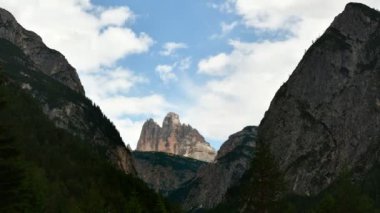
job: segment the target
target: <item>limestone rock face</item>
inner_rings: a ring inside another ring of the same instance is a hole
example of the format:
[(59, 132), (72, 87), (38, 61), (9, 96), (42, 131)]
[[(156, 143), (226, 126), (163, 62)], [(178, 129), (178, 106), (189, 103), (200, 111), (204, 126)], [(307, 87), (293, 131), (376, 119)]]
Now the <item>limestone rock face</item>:
[(364, 5), (356, 3), (349, 3), (342, 14), (337, 16), (331, 25), (326, 31), (312, 46), (307, 52), (289, 79), (279, 90), (275, 96), (259, 127), (259, 136), (262, 141), (269, 144), (273, 153), (278, 160), (287, 182), (291, 184), (291, 191), (300, 195), (315, 195), (325, 188), (336, 179), (343, 169), (353, 170), (355, 178), (359, 178), (375, 164), (380, 161), (380, 41), (380, 13)]
[(84, 94), (84, 90), (76, 71), (68, 62), (62, 54), (54, 50), (47, 47), (39, 36), (33, 32), (24, 29), (16, 20), (11, 13), (1, 8), (0, 9), (0, 38), (9, 41), (21, 49), (34, 63), (39, 70), (55, 79), (77, 92)]
[(230, 136), (228, 140), (222, 145), (213, 163), (206, 164), (200, 167), (195, 177), (191, 180), (184, 184), (177, 190), (169, 194), (169, 198), (175, 201), (182, 203), (184, 208), (187, 210), (194, 210), (202, 208), (210, 208), (214, 207), (222, 201), (228, 189), (233, 185), (238, 184), (244, 173), (249, 169), (253, 156), (257, 133), (257, 127), (250, 126)]
[(137, 151), (145, 151), (164, 152), (192, 158), (204, 161), (210, 162), (214, 160), (216, 153), (214, 149), (207, 143), (202, 135), (195, 129), (188, 125), (181, 123), (177, 114), (170, 112), (165, 118), (161, 127), (152, 119), (150, 119), (144, 123), (137, 146)]

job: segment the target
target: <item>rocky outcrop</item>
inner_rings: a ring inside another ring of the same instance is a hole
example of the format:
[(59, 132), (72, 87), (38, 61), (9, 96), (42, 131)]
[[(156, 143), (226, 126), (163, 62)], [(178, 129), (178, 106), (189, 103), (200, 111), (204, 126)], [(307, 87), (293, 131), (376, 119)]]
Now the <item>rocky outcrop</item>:
[(133, 153), (134, 161), (138, 176), (140, 178), (151, 188), (165, 196), (172, 191), (180, 187), (184, 183), (194, 178), (199, 168), (207, 163), (203, 161), (200, 161), (193, 159), (165, 153), (161, 152), (143, 152), (135, 151)]
[(47, 47), (39, 36), (33, 32), (24, 29), (16, 20), (10, 12), (0, 8), (0, 38), (4, 39), (11, 42), (22, 50), (26, 56), (30, 58), (38, 69), (47, 75), (55, 79), (77, 92), (84, 94), (84, 90), (77, 73), (75, 69), (70, 65), (62, 54), (54, 50)]
[(213, 161), (216, 154), (215, 150), (206, 142), (204, 138), (197, 130), (192, 128), (190, 125), (182, 124), (181, 123), (177, 114), (170, 112), (165, 118), (161, 127), (152, 119), (150, 119), (144, 123), (136, 150), (141, 151), (145, 151), (164, 152), (209, 162)]
[(375, 164), (380, 160), (380, 35), (380, 13), (364, 5), (356, 3), (349, 3), (341, 14), (337, 16), (331, 25), (326, 31), (312, 46), (307, 52), (289, 79), (279, 90), (275, 96), (259, 127), (259, 136), (262, 141), (269, 144), (273, 153), (278, 161), (292, 192), (301, 195), (315, 195), (332, 183), (344, 169), (352, 170), (355, 178), (359, 178)]
[(12, 83), (19, 85), (23, 90), (37, 100), (44, 112), (54, 123), (57, 127), (64, 129), (74, 135), (78, 136), (85, 141), (98, 147), (107, 157), (113, 165), (128, 174), (136, 174), (133, 162), (131, 151), (126, 148), (116, 128), (95, 104), (84, 96), (84, 92), (75, 69), (70, 66), (62, 54), (45, 46), (39, 36), (32, 32), (26, 30), (18, 24), (12, 15), (3, 9), (0, 9), (0, 63), (2, 70)]
[(230, 136), (228, 140), (223, 144), (218, 153), (214, 163), (207, 164), (199, 168), (196, 177), (184, 184), (178, 189), (170, 194), (169, 198), (177, 202), (182, 203), (184, 208), (188, 210), (193, 210), (203, 208), (210, 208), (214, 207), (222, 201), (228, 189), (236, 184), (238, 184), (244, 173), (249, 169), (251, 161), (253, 157), (253, 151), (256, 144), (257, 127), (250, 126)]

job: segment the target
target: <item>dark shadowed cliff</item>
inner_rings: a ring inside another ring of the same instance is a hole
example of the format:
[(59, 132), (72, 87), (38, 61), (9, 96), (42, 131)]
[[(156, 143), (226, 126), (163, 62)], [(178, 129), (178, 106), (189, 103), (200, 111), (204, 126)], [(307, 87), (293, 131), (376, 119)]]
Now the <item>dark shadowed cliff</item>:
[(352, 171), (355, 178), (360, 178), (379, 161), (380, 145), (380, 36), (380, 13), (362, 4), (349, 3), (341, 14), (337, 16), (331, 25), (326, 31), (309, 49), (289, 79), (279, 90), (274, 98), (259, 127), (259, 136), (262, 141), (269, 144), (273, 153), (278, 160), (287, 180), (290, 185), (290, 191), (300, 195), (316, 195), (332, 183), (344, 169)]

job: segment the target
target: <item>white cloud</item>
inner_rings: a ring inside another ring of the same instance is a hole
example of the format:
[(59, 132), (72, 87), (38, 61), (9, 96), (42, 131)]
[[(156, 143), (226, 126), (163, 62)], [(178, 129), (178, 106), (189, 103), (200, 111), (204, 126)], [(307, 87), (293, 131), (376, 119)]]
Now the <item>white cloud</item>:
[(84, 86), (88, 91), (87, 95), (92, 97), (96, 97), (97, 99), (106, 98), (110, 96), (118, 95), (123, 94), (127, 94), (134, 85), (148, 82), (148, 79), (142, 76), (138, 76), (134, 74), (132, 70), (120, 67), (112, 69), (107, 69), (99, 71), (96, 73), (90, 73), (83, 75), (81, 79), (83, 82)]
[(133, 19), (133, 14), (127, 6), (120, 7), (106, 8), (93, 5), (89, 0), (36, 0), (32, 1), (28, 0), (0, 0), (0, 5), (11, 12), (24, 27), (30, 30), (37, 32), (48, 46), (58, 50), (64, 54), (72, 65), (78, 69), (80, 73), (97, 70), (102, 66), (111, 66), (118, 60), (128, 55), (133, 54), (147, 52), (153, 41), (146, 33), (136, 33), (131, 29), (125, 26), (126, 22)]
[[(337, 15), (343, 10), (347, 0), (330, 1), (326, 0), (312, 0), (308, 1), (286, 0), (282, 1), (272, 0), (261, 1), (243, 0), (235, 0), (234, 10), (241, 16), (244, 24), (252, 31), (262, 30), (267, 33), (278, 30), (285, 30), (291, 32), (293, 36), (281, 41), (266, 40), (258, 42), (251, 42), (229, 41), (233, 50), (229, 53), (223, 52), (201, 59), (198, 65), (199, 73), (217, 76), (220, 78), (213, 78), (204, 85), (196, 89), (188, 88), (197, 103), (185, 111), (185, 120), (199, 129), (208, 138), (215, 140), (224, 141), (231, 134), (247, 125), (258, 125), (268, 107), (275, 93), (296, 67), (305, 51), (319, 35), (320, 36)], [(362, 1), (373, 7), (380, 7), (380, 2), (374, 0)]]
[(133, 115), (149, 115), (160, 116), (167, 111), (163, 109), (168, 109), (171, 105), (160, 95), (155, 94), (141, 97), (135, 97), (117, 96), (109, 97), (102, 99), (97, 102), (102, 108), (106, 114), (110, 116), (110, 118), (120, 118), (124, 116)]
[(220, 3), (209, 3), (209, 6), (212, 8), (219, 10), (220, 12), (227, 13), (233, 13), (234, 11), (234, 2), (237, 0), (224, 0), (224, 2)]
[(107, 9), (100, 14), (100, 19), (101, 25), (111, 25), (122, 26), (128, 21), (134, 18), (134, 15), (131, 10), (127, 7), (117, 7), (115, 8)]
[[(159, 117), (169, 111), (173, 107), (162, 96), (157, 94), (150, 95), (141, 97), (131, 97), (118, 95), (99, 99), (95, 101), (102, 109), (105, 114), (114, 122), (122, 137), (124, 142), (129, 145), (134, 149), (137, 145), (138, 140), (142, 125), (146, 118), (150, 117), (155, 118)], [(142, 118), (140, 119), (130, 119), (130, 117), (139, 116)]]
[(184, 58), (174, 64), (174, 67), (177, 67), (180, 71), (184, 71), (188, 70), (191, 66), (192, 62), (191, 57), (187, 57), (185, 58)]
[[(276, 29), (283, 28), (290, 29), (295, 31), (299, 30), (302, 26), (298, 26), (294, 23), (301, 22), (317, 21), (319, 25), (317, 29), (313, 30), (313, 33), (317, 31), (322, 24), (325, 27), (327, 23), (331, 22), (334, 17), (343, 10), (345, 5), (351, 1), (347, 0), (337, 0), (333, 1), (327, 0), (311, 0), (307, 1), (291, 0), (287, 0), (279, 1), (275, 0), (257, 1), (253, 4), (251, 0), (235, 0), (235, 10), (237, 14), (241, 15), (243, 19), (248, 26), (259, 28)], [(360, 0), (359, 2), (376, 7), (380, 6), (378, 0)]]
[(237, 21), (233, 21), (235, 22), (227, 23), (223, 22), (221, 23), (222, 33), (225, 34), (226, 34), (232, 31), (238, 24), (238, 22)]
[(230, 63), (230, 58), (224, 53), (220, 53), (220, 54), (201, 60), (198, 64), (198, 73), (206, 74), (208, 75), (221, 76), (225, 75), (230, 71), (229, 67)]
[(168, 42), (164, 44), (162, 48), (164, 49), (161, 52), (160, 50), (160, 54), (166, 56), (170, 56), (174, 54), (175, 54), (175, 52), (179, 49), (183, 49), (188, 47), (185, 43), (169, 42)]
[(165, 84), (170, 82), (171, 81), (177, 81), (178, 79), (177, 75), (174, 72), (174, 70), (185, 71), (189, 69), (191, 65), (192, 61), (191, 62), (191, 57), (188, 57), (184, 58), (180, 59), (182, 60), (177, 61), (172, 64), (157, 65), (155, 69), (155, 70), (158, 74), (160, 78)]
[(165, 83), (167, 83), (171, 81), (175, 81), (177, 80), (177, 76), (173, 73), (173, 66), (171, 65), (157, 65), (155, 69), (155, 70), (159, 75), (161, 80)]
[[(136, 75), (133, 71), (125, 68), (118, 67), (111, 70), (112, 69), (103, 70), (97, 73), (87, 73), (82, 76), (82, 80), (87, 91), (87, 96), (100, 106), (104, 113), (113, 121), (120, 133), (125, 143), (130, 144), (132, 148), (136, 147), (142, 125), (145, 120), (142, 118), (149, 117), (156, 118), (164, 114), (172, 109), (172, 107), (164, 97), (158, 94), (154, 94), (138, 97), (129, 95), (130, 90), (140, 84), (145, 85), (148, 81), (145, 77)], [(141, 117), (138, 119), (129, 119), (133, 116)]]
[(237, 27), (239, 23), (236, 21), (234, 21), (230, 23), (222, 22), (221, 22), (220, 26), (221, 28), (221, 32), (218, 34), (214, 34), (210, 36), (210, 39), (219, 39), (225, 37), (227, 35)]

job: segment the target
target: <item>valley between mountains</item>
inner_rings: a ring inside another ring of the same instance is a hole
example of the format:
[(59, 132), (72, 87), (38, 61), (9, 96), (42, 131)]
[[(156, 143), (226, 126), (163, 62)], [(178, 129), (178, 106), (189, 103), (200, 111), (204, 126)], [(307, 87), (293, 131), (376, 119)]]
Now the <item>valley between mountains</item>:
[(260, 124), (243, 127), (237, 132), (231, 132), (219, 150), (215, 150), (196, 127), (181, 122), (180, 116), (174, 112), (168, 112), (161, 124), (150, 118), (143, 124), (136, 151), (126, 146), (114, 124), (86, 94), (76, 70), (61, 53), (46, 46), (40, 36), (22, 27), (13, 15), (4, 9), (0, 10), (0, 212), (166, 212), (308, 212), (312, 213), (333, 212), (380, 212), (380, 12), (360, 3), (349, 3), (319, 38), (311, 45), (289, 78), (278, 90)]

